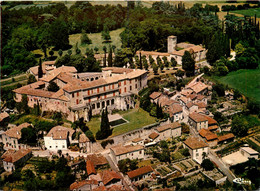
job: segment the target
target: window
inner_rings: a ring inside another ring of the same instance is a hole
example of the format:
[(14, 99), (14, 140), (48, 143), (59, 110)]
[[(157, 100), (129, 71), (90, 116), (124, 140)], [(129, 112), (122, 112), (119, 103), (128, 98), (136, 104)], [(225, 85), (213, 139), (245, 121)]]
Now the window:
[(77, 104), (79, 104), (79, 100), (77, 98), (76, 103)]
[(130, 86), (130, 92), (132, 90), (132, 86)]
[(112, 86), (112, 89), (114, 89), (114, 83)]
[(119, 93), (121, 94), (121, 89), (119, 89)]
[(88, 95), (90, 95), (90, 90), (88, 90)]
[(108, 98), (107, 97), (106, 93), (104, 96), (104, 99)]
[(110, 101), (108, 99), (107, 101), (107, 106), (111, 105), (110, 104)]
[(105, 106), (105, 102), (103, 100), (102, 104), (102, 108), (106, 107)]
[(100, 108), (100, 103), (97, 103), (97, 108)]
[(124, 91), (125, 93), (126, 91), (126, 86)]
[(113, 96), (115, 96), (115, 92), (114, 91)]
[(91, 102), (91, 99), (89, 97), (89, 102)]
[(124, 85), (126, 85), (126, 79), (124, 82)]
[(99, 93), (99, 88), (97, 88), (97, 93)]
[(106, 87), (105, 86), (103, 87), (104, 91), (106, 91)]
[(77, 92), (77, 97), (79, 97), (79, 92)]
[(121, 86), (121, 82), (119, 82), (119, 88)]
[(74, 93), (72, 93), (72, 98), (74, 98)]
[(95, 104), (92, 104), (92, 109), (95, 109)]
[(132, 82), (132, 80), (130, 80), (130, 85)]
[(140, 149), (139, 154), (142, 154), (142, 150), (141, 151)]
[(63, 148), (65, 148), (64, 144), (62, 147)]
[(136, 90), (137, 88), (137, 83), (135, 86)]
[(49, 146), (49, 148), (52, 148), (52, 146)]
[(111, 105), (114, 105), (114, 99), (111, 100)]

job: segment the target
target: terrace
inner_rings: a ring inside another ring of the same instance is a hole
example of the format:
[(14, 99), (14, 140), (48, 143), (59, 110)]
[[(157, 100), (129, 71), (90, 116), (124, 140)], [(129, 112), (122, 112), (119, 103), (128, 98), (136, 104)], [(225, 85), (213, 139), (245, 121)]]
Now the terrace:
[(178, 167), (180, 169), (181, 169), (182, 172), (186, 174), (187, 173), (192, 172), (199, 169), (200, 167), (196, 162), (191, 159), (187, 159), (189, 160), (184, 160), (180, 162), (175, 163), (174, 165)]

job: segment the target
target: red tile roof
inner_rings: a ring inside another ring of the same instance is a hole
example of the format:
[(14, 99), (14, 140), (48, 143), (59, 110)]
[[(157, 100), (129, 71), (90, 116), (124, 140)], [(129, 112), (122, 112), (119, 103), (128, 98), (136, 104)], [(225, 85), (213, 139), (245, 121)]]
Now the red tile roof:
[(104, 186), (100, 186), (98, 187), (91, 190), (93, 191), (107, 191), (107, 188)]
[(209, 126), (208, 129), (211, 130), (215, 130), (219, 128), (217, 125), (212, 125), (214, 126)]
[(109, 190), (107, 191), (126, 191), (126, 189), (123, 189), (125, 188), (121, 185), (113, 185), (107, 189)]
[(0, 122), (6, 118), (9, 117), (9, 114), (5, 112), (1, 113), (0, 114)]
[(87, 156), (87, 160), (91, 160), (93, 162), (94, 166), (99, 166), (104, 165), (108, 163), (107, 160), (103, 155), (99, 154), (91, 154)]
[(233, 133), (231, 133), (221, 136), (219, 136), (218, 139), (219, 142), (226, 141), (226, 140), (235, 138), (235, 137)]
[(150, 133), (149, 138), (154, 140), (155, 139), (159, 136), (159, 134), (155, 132), (151, 133), (151, 135)]
[(85, 180), (81, 181), (77, 181), (71, 184), (70, 186), (70, 190), (78, 189), (86, 185), (98, 185), (98, 182), (95, 180)]
[(116, 180), (121, 180), (121, 176), (116, 172), (112, 170), (104, 170), (101, 174), (102, 180), (104, 184), (105, 185), (106, 185), (111, 182), (111, 181), (115, 179)]
[(140, 168), (139, 168), (135, 170), (128, 172), (127, 171), (127, 175), (130, 176), (128, 177), (132, 179), (133, 178), (146, 174), (150, 172), (153, 172), (153, 168), (150, 166), (145, 166)]
[(206, 117), (208, 121), (208, 125), (210, 126), (211, 125), (217, 124), (217, 121), (210, 117), (206, 115), (203, 116)]
[(160, 95), (161, 97), (161, 93), (159, 92), (153, 92), (152, 95), (151, 93), (149, 97), (152, 99), (155, 99), (159, 97)]
[(95, 174), (96, 174), (96, 169), (95, 171), (94, 163), (92, 161), (88, 160), (86, 163), (86, 167), (87, 173), (88, 175)]
[(28, 128), (26, 127), (32, 126), (28, 123), (25, 123), (21, 124), (18, 126), (8, 129), (5, 133), (8, 137), (17, 138), (15, 139), (20, 139), (21, 137), (21, 130), (24, 128)]
[(141, 138), (135, 138), (137, 139), (133, 139), (132, 142), (135, 143), (142, 141), (144, 140)]
[(161, 133), (162, 132), (169, 129), (175, 129), (181, 127), (181, 124), (177, 122), (173, 122), (175, 123), (171, 123), (163, 125), (157, 128), (157, 131)]
[(194, 149), (205, 148), (203, 147), (208, 147), (208, 145), (201, 140), (197, 139), (199, 138), (193, 137), (188, 137), (184, 142), (184, 144), (188, 146), (190, 148), (194, 150)]
[(22, 158), (27, 155), (33, 152), (29, 149), (21, 149), (16, 151), (14, 150), (9, 150), (4, 153), (1, 157), (3, 160), (4, 161), (12, 163), (14, 163)]
[(179, 104), (175, 104), (171, 105), (168, 109), (168, 111), (170, 115), (171, 118), (172, 116), (173, 115), (177, 113), (183, 112), (182, 106)]
[(218, 136), (207, 129), (201, 129), (199, 132), (199, 134), (203, 137), (208, 141), (216, 140), (218, 137)]
[(198, 108), (206, 108), (207, 106), (208, 105), (203, 102), (198, 102), (194, 104), (198, 106)]
[(62, 140), (67, 139), (68, 136), (72, 136), (72, 134), (76, 131), (71, 128), (69, 128), (61, 126), (56, 126), (52, 128), (46, 136), (47, 137), (53, 137), (53, 139), (58, 140)]
[(198, 113), (194, 113), (196, 112), (189, 114), (189, 119), (190, 117), (193, 121), (197, 122), (201, 122), (209, 120), (205, 117), (205, 116)]

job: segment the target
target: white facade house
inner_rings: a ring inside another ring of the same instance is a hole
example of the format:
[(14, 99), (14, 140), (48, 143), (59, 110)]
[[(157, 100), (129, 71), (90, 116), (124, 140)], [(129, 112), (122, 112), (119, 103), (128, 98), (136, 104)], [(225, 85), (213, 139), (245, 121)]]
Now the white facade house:
[(253, 149), (249, 147), (241, 147), (240, 150), (241, 154), (246, 157), (249, 158), (253, 158), (258, 159), (259, 153)]
[(54, 126), (44, 138), (45, 148), (49, 150), (56, 151), (60, 150), (64, 150), (68, 149), (68, 147), (70, 143), (72, 140), (72, 135), (75, 131), (75, 130), (61, 126), (56, 126), (55, 128)]
[(125, 146), (118, 146), (111, 148), (110, 149), (110, 153), (113, 160), (117, 163), (118, 163), (118, 161), (128, 158), (132, 160), (135, 159), (143, 159), (144, 157), (144, 146), (139, 145), (131, 146), (133, 145), (129, 145)]
[(184, 142), (184, 147), (189, 149), (190, 154), (193, 160), (201, 164), (203, 160), (203, 153), (207, 153), (205, 154), (208, 155), (209, 149), (208, 145), (201, 140), (195, 137), (188, 137)]

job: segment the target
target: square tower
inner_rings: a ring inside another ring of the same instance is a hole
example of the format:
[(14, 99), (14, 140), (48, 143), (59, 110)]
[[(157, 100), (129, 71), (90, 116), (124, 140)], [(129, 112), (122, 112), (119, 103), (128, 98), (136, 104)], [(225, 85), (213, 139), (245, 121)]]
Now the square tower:
[(177, 42), (177, 36), (169, 36), (167, 40), (168, 46), (168, 50), (167, 48), (168, 53), (172, 53), (175, 49)]

